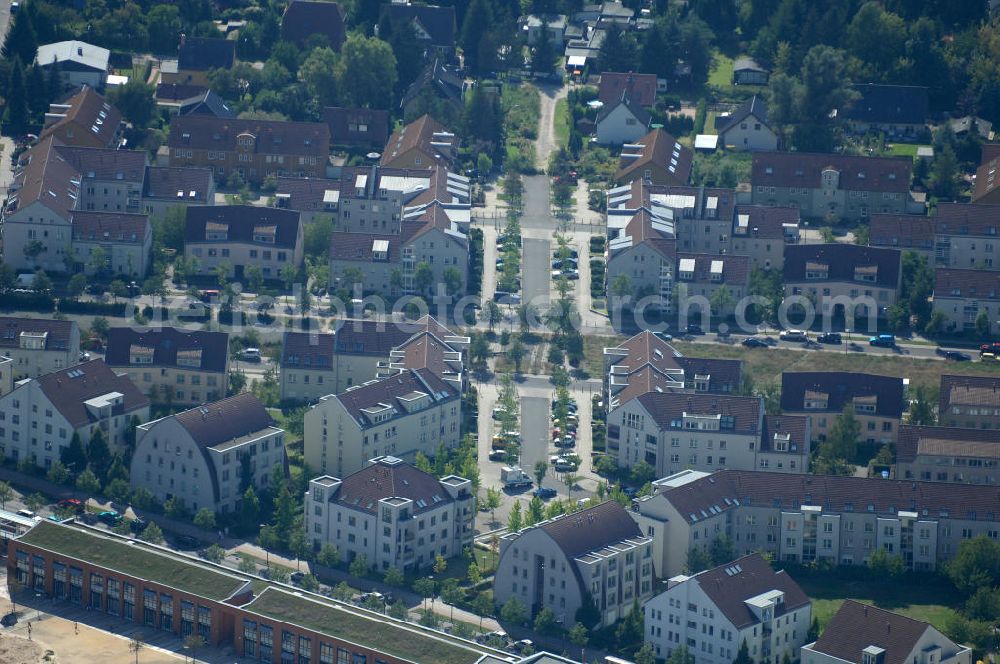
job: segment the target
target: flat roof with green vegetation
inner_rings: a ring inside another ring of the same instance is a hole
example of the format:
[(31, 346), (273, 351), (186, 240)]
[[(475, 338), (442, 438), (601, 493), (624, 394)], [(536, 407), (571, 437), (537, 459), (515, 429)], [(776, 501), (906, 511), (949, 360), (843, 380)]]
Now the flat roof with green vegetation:
[(247, 582), (235, 575), (228, 575), (192, 560), (157, 551), (145, 543), (101, 535), (83, 528), (41, 521), (32, 529), (20, 537), (18, 541), (42, 548), (55, 554), (72, 558), (138, 578), (154, 582), (208, 599), (221, 600), (228, 598)]
[(311, 599), (271, 587), (242, 608), (247, 611), (312, 630), (360, 646), (371, 648), (385, 654), (415, 662), (432, 664), (473, 664), (483, 656), (484, 651), (448, 641), (446, 637), (423, 633), (417, 628), (409, 628), (389, 622), (367, 617), (333, 603), (328, 603), (318, 599)]

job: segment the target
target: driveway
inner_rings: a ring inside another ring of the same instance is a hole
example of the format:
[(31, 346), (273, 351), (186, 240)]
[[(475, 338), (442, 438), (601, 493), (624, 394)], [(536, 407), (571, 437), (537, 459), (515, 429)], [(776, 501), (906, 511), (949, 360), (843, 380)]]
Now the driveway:
[(551, 215), (549, 180), (547, 176), (541, 175), (523, 177), (522, 212), (520, 223), (522, 230), (542, 230), (548, 235), (557, 229), (556, 219)]
[(533, 303), (540, 311), (544, 311), (549, 305), (551, 255), (550, 244), (548, 240), (524, 238), (522, 250), (522, 287), (523, 301)]
[(569, 89), (565, 86), (557, 86), (543, 84), (538, 86), (540, 94), (540, 112), (538, 137), (535, 144), (536, 150), (537, 167), (543, 172), (547, 171), (550, 156), (557, 150), (556, 138), (554, 132), (554, 118), (555, 108), (558, 100), (566, 97)]

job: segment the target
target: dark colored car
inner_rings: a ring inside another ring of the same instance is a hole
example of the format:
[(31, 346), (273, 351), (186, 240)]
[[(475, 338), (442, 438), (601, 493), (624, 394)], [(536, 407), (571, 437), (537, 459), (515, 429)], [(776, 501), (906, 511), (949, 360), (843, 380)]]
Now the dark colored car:
[(98, 516), (91, 512), (83, 512), (79, 517), (82, 522), (88, 525), (95, 525), (98, 521)]
[(201, 542), (197, 539), (190, 536), (184, 535), (176, 538), (176, 545), (178, 549), (195, 550), (201, 548)]
[(757, 337), (750, 337), (742, 341), (742, 346), (750, 348), (765, 348), (769, 345)]
[(969, 354), (958, 351), (945, 351), (943, 355), (945, 359), (959, 362), (964, 361), (969, 361), (971, 358)]
[(299, 571), (291, 573), (290, 578), (291, 582), (296, 584), (300, 584), (305, 577), (305, 573)]
[(134, 534), (138, 534), (142, 533), (148, 526), (149, 522), (142, 518), (136, 518), (130, 522), (130, 528)]
[(84, 512), (84, 505), (82, 501), (74, 498), (69, 498), (58, 501), (57, 506), (60, 508), (73, 510), (79, 514)]
[(694, 324), (689, 324), (686, 328), (687, 333), (693, 335), (704, 335), (704, 330), (700, 325)]
[(816, 339), (817, 342), (825, 344), (842, 344), (842, 338), (840, 334), (831, 332), (818, 335)]
[(870, 337), (869, 342), (870, 346), (893, 348), (896, 346), (896, 341), (894, 335), (888, 334), (881, 334), (876, 337)]
[(123, 520), (123, 516), (115, 510), (108, 510), (107, 511), (103, 511), (98, 514), (98, 520), (99, 520), (109, 526), (116, 526)]
[(544, 500), (556, 497), (557, 491), (550, 487), (540, 487), (533, 491), (533, 496), (536, 496)]

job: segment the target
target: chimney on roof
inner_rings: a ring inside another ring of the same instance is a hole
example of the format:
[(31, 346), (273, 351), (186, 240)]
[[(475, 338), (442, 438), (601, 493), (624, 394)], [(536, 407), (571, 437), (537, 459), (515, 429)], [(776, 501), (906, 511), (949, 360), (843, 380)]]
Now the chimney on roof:
[(78, 56), (82, 56), (83, 54), (83, 50), (82, 46), (78, 46), (77, 49), (77, 54)]

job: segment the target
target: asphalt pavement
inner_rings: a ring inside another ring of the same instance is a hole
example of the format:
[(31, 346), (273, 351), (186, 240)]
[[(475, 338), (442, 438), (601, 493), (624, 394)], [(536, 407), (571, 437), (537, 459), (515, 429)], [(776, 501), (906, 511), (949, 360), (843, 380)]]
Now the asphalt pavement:
[(549, 179), (546, 175), (523, 177), (522, 211), (520, 222), (522, 229), (542, 229), (553, 232), (556, 228), (556, 221), (551, 213)]
[(547, 461), (548, 454), (550, 419), (550, 399), (545, 397), (529, 396), (521, 398), (521, 433), (522, 439), (521, 458), (520, 465), (528, 474), (533, 475), (535, 464), (539, 461)]
[(546, 240), (524, 238), (522, 250), (522, 295), (523, 301), (533, 303), (539, 310), (544, 310), (549, 303), (551, 279), (550, 271), (551, 257), (550, 242)]

